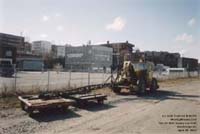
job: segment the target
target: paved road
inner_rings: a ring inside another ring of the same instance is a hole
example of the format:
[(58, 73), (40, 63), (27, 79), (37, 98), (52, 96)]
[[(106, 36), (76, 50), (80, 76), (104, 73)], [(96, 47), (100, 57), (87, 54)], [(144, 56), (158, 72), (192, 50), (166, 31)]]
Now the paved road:
[[(160, 83), (160, 88), (158, 94), (147, 96), (141, 96), (131, 95), (126, 92), (121, 95), (116, 95), (108, 89), (100, 90), (97, 92), (103, 92), (109, 95), (108, 100), (105, 104), (101, 106), (93, 105), (85, 109), (70, 108), (66, 113), (61, 113), (53, 111), (48, 113), (35, 115), (35, 116), (31, 118), (24, 112), (19, 109), (9, 109), (0, 111), (0, 133), (9, 133), (15, 134), (19, 133), (56, 134), (81, 134), (85, 133), (92, 134), (140, 134), (183, 134), (180, 132), (182, 125), (181, 123), (185, 123), (184, 125), (188, 127), (192, 127), (192, 130), (188, 132), (184, 132), (184, 134), (198, 134), (200, 130), (200, 84), (200, 80), (196, 79), (182, 79), (184, 80), (169, 81)], [(187, 123), (194, 123), (189, 125)]]

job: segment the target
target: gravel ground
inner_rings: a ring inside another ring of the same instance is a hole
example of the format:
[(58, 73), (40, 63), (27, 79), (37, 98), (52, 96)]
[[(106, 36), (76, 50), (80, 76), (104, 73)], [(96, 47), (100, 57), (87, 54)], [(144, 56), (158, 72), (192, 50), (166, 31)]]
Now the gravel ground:
[[(132, 95), (125, 91), (122, 95), (116, 95), (108, 89), (103, 89), (96, 92), (102, 92), (108, 94), (108, 99), (105, 104), (100, 106), (93, 103), (89, 106), (83, 109), (76, 108), (70, 107), (68, 111), (64, 112), (54, 111), (50, 111), (46, 113), (37, 114), (31, 117), (30, 117), (23, 111), (19, 108), (0, 108), (0, 134), (31, 134), (35, 133), (40, 134), (70, 134), (68, 133), (77, 134), (89, 133), (94, 134), (114, 134), (118, 133), (133, 134), (180, 134), (185, 133), (189, 134), (191, 133), (198, 134), (200, 129), (200, 81), (199, 79), (183, 79), (181, 80), (161, 82), (160, 84), (160, 88), (157, 94), (153, 95), (148, 95), (140, 96)], [(180, 123), (180, 121), (175, 121), (174, 124), (169, 124), (169, 120), (172, 119), (171, 115), (174, 119), (178, 116), (184, 116), (188, 115), (193, 116), (188, 119), (193, 119), (193, 123), (198, 123), (191, 126), (195, 129), (187, 132), (178, 132), (182, 130), (177, 128), (177, 123)]]

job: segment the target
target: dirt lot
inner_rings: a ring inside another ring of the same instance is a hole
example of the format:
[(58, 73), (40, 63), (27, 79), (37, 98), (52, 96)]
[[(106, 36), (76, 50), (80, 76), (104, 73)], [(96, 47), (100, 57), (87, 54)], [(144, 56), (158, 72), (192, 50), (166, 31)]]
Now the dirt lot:
[[(200, 79), (180, 79), (182, 80), (169, 81), (160, 83), (160, 88), (157, 94), (141, 96), (131, 95), (125, 92), (121, 95), (116, 95), (108, 89), (103, 89), (96, 92), (103, 92), (109, 95), (108, 99), (105, 104), (100, 106), (98, 105), (92, 104), (84, 109), (80, 109), (71, 107), (65, 113), (56, 111), (52, 111), (47, 113), (37, 114), (32, 117), (29, 116), (19, 108), (10, 108), (5, 106), (11, 102), (9, 100), (1, 101), (0, 118), (0, 133), (3, 134), (7, 133), (12, 134), (16, 134), (20, 133), (25, 134), (35, 133), (40, 134), (67, 134), (71, 133), (76, 134), (82, 134), (86, 133), (97, 134), (101, 134), (105, 133), (112, 134), (120, 133), (131, 134), (168, 134), (166, 133), (173, 134), (192, 133), (196, 134), (199, 133), (200, 127)], [(15, 103), (11, 103), (13, 107), (19, 107), (15, 100)], [(180, 132), (183, 131), (183, 125), (185, 131), (187, 127), (189, 132)]]

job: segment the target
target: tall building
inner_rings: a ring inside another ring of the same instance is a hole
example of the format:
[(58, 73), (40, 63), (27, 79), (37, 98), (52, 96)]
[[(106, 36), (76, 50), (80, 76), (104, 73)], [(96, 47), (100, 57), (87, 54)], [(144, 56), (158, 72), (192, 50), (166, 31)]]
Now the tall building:
[(52, 53), (54, 58), (61, 58), (65, 57), (65, 48), (67, 47), (64, 46), (52, 45)]
[(87, 71), (88, 69), (93, 70), (109, 70), (112, 64), (112, 57), (113, 49), (111, 48), (106, 47), (102, 46), (86, 45), (88, 46), (84, 46), (74, 47), (70, 46), (66, 47), (65, 61), (65, 65), (66, 69), (80, 70)]
[(189, 71), (194, 71), (198, 70), (198, 65), (199, 67), (198, 63), (198, 59), (185, 57), (181, 57), (180, 59), (179, 57), (178, 63), (178, 67), (184, 68)]
[(13, 63), (16, 63), (17, 52), (20, 52), (22, 47), (24, 44), (24, 37), (13, 35), (10, 34), (0, 33), (0, 58), (8, 58), (12, 59)]
[(57, 46), (57, 57), (65, 57), (65, 48), (67, 47), (63, 46)]
[(131, 60), (132, 58), (132, 54), (133, 48), (135, 45), (128, 42), (129, 41), (124, 42), (110, 43), (108, 40), (106, 44), (101, 44), (99, 45), (109, 47), (113, 49), (113, 61), (112, 66), (113, 64), (113, 69), (115, 69), (122, 66), (125, 59), (126, 60)]
[(17, 49), (17, 58), (28, 57), (33, 56), (31, 49), (32, 45), (32, 44), (28, 42), (24, 42), (23, 45), (19, 46), (21, 47)]
[(178, 53), (173, 53), (162, 51), (143, 51), (145, 52), (135, 51), (137, 52), (133, 53), (133, 58), (136, 62), (139, 61), (140, 58), (144, 56), (144, 58), (146, 61), (150, 61), (154, 63), (155, 65), (160, 64), (162, 64), (166, 66), (173, 67), (173, 68), (178, 67), (178, 61), (180, 57), (180, 54)]
[(35, 54), (40, 55), (44, 55), (51, 52), (51, 48), (52, 46), (51, 42), (47, 41), (35, 41), (33, 42), (32, 43), (32, 53)]

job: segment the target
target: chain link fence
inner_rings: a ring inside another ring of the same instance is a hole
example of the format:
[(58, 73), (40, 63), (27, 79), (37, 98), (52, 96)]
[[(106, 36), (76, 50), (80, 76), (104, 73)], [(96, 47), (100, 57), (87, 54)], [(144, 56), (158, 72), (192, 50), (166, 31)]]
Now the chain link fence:
[[(93, 70), (89, 68), (88, 69), (76, 70), (72, 68), (68, 70), (52, 70), (54, 69), (43, 71), (20, 71), (16, 69), (14, 74), (13, 77), (0, 77), (0, 93), (2, 94), (6, 94), (19, 92), (26, 93), (35, 93), (45, 91), (67, 90), (90, 85), (101, 84), (110, 83), (111, 81), (111, 77), (116, 77), (116, 73), (112, 74), (111, 73), (110, 71), (102, 70)], [(154, 77), (155, 77), (159, 80), (164, 80), (182, 78), (195, 77), (199, 77), (200, 74), (197, 70), (196, 72), (187, 72), (171, 73), (168, 75), (163, 75), (157, 72), (154, 73)]]
[(43, 71), (20, 71), (16, 69), (15, 74), (11, 77), (0, 77), (0, 91), (3, 92), (16, 92), (31, 93), (44, 91), (65, 90), (72, 89), (76, 88), (90, 85), (101, 84), (110, 83), (111, 73), (110, 71), (100, 70), (93, 70), (88, 68), (87, 70), (76, 70), (75, 72), (73, 68), (72, 68), (68, 70), (61, 69), (63, 70), (57, 70), (51, 69)]

